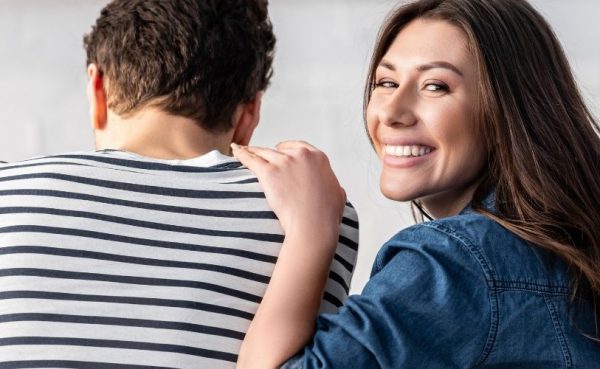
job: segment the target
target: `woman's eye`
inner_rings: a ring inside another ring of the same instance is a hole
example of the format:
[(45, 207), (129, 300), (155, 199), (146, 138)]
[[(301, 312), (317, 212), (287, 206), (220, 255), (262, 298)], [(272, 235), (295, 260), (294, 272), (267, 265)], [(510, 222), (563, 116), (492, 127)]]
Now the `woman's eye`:
[(397, 87), (397, 84), (395, 82), (388, 80), (383, 80), (376, 83), (375, 82), (375, 87), (378, 88), (393, 88)]
[(432, 92), (445, 92), (449, 91), (449, 88), (447, 84), (436, 82), (438, 83), (427, 83), (424, 88), (426, 90)]

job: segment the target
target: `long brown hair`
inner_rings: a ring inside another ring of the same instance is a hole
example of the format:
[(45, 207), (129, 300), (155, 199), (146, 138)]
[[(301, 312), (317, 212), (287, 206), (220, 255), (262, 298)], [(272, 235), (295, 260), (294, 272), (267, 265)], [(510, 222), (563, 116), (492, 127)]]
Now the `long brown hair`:
[[(575, 82), (570, 66), (557, 38), (544, 18), (526, 0), (420, 0), (401, 7), (390, 15), (381, 29), (371, 62), (365, 92), (365, 109), (370, 99), (377, 66), (402, 28), (416, 18), (428, 18), (444, 20), (460, 28), (466, 35), (469, 49), (474, 57), (479, 74), (478, 131), (488, 150), (487, 168), (472, 201), (472, 207), (530, 243), (553, 252), (566, 261), (570, 271), (574, 296), (581, 283), (586, 284), (592, 291), (597, 321), (600, 314), (600, 262), (600, 127), (586, 106)], [(481, 205), (484, 197), (495, 189), (496, 210), (491, 213)]]

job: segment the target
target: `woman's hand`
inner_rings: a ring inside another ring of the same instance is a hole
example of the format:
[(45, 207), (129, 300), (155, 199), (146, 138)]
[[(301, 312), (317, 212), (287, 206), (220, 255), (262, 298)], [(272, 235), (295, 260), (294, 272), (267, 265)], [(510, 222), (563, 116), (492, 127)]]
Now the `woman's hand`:
[(285, 238), (271, 279), (261, 303), (247, 332), (240, 351), (237, 365), (237, 369), (266, 369), (277, 368), (306, 344), (314, 333), (316, 317), (339, 235), (339, 226), (345, 203), (345, 194), (333, 172), (324, 153), (304, 142), (285, 142), (278, 145), (276, 150), (263, 148), (242, 148), (232, 145), (234, 155), (245, 165), (257, 175), (269, 203), (279, 218), (285, 233)]
[(252, 147), (240, 147), (236, 145), (232, 145), (234, 156), (238, 159), (257, 176), (266, 196), (267, 201), (277, 215), (286, 234), (298, 231), (306, 231), (307, 228), (315, 231), (326, 228), (337, 233), (343, 212), (346, 199), (345, 194), (332, 170), (326, 155), (315, 147), (305, 142), (297, 141), (287, 141), (277, 145), (275, 149)]

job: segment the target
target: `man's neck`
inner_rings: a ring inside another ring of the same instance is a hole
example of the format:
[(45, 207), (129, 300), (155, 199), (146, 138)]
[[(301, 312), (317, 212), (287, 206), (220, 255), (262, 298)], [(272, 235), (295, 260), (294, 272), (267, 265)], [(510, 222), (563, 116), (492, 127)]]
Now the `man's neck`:
[(189, 159), (203, 155), (213, 150), (217, 150), (226, 155), (230, 154), (229, 146), (232, 139), (232, 132), (217, 134), (207, 131), (192, 119), (171, 115), (154, 108), (147, 108), (130, 116), (121, 117), (109, 111), (107, 127), (95, 132), (97, 149), (113, 149), (127, 151), (143, 156), (160, 159)]

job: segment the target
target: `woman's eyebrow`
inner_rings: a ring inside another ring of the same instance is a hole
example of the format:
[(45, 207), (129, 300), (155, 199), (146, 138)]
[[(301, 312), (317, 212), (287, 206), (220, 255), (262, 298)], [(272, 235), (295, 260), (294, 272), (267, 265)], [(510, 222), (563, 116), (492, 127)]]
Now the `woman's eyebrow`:
[(381, 60), (381, 62), (379, 64), (380, 67), (383, 67), (392, 71), (396, 71), (396, 70), (395, 66), (391, 63), (384, 60)]
[(431, 69), (440, 68), (447, 69), (452, 71), (462, 77), (463, 77), (463, 73), (455, 66), (452, 64), (448, 62), (442, 61), (435, 61), (425, 64), (421, 65), (417, 67), (417, 70), (422, 71), (426, 71)]
[[(457, 74), (463, 78), (463, 73), (457, 67), (452, 64), (448, 62), (442, 61), (436, 61), (420, 65), (415, 69), (421, 72), (437, 68), (447, 69)], [(388, 69), (392, 71), (396, 71), (396, 67), (391, 63), (387, 61), (383, 60), (379, 63), (379, 66)]]

